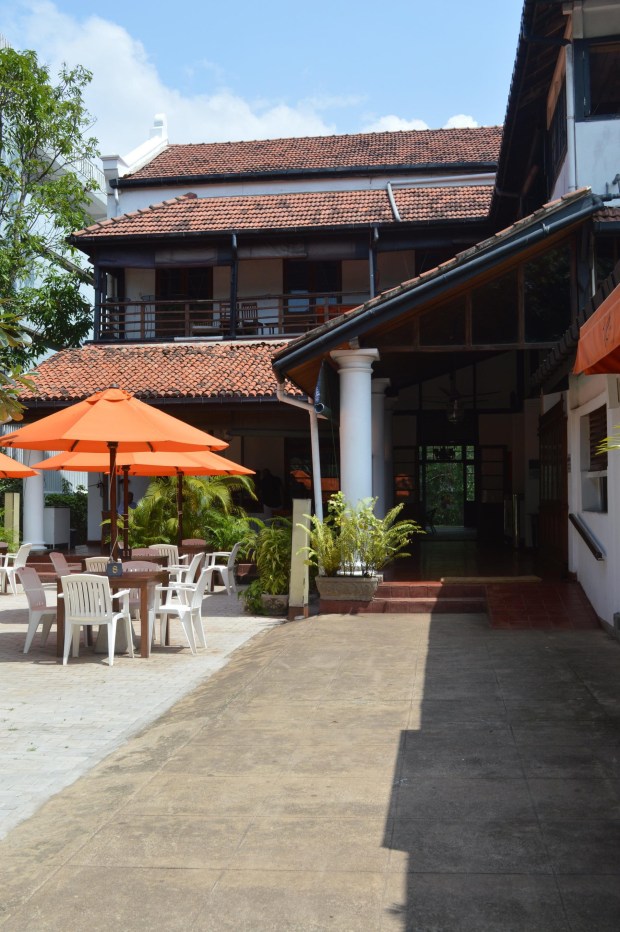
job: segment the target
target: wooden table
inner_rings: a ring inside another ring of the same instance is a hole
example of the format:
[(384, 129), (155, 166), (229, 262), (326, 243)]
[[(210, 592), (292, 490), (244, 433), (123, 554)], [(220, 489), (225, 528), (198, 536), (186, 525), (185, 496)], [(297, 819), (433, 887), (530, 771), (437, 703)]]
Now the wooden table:
[[(169, 577), (168, 573), (163, 569), (159, 571), (141, 572), (127, 572), (120, 576), (109, 578), (110, 587), (113, 593), (122, 589), (140, 590), (140, 610), (141, 636), (140, 653), (142, 658), (148, 658), (150, 654), (150, 645), (148, 619), (149, 615), (149, 603), (154, 597), (154, 589), (157, 584), (167, 585)], [(57, 633), (56, 656), (62, 658), (64, 649), (64, 636), (65, 622), (64, 600), (62, 597), (57, 599)], [(57, 594), (62, 594), (62, 586), (61, 579), (57, 578)]]

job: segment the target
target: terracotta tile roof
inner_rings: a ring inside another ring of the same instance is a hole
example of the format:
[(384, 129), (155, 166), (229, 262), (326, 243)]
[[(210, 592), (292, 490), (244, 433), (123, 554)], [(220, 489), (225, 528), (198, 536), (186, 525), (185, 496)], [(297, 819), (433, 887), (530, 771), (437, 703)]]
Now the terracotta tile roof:
[[(27, 406), (74, 402), (117, 383), (143, 400), (161, 399), (230, 401), (249, 400), (275, 400), (276, 382), (271, 365), (271, 358), (284, 342), (229, 342), (212, 343), (183, 343), (112, 345), (89, 344), (80, 348), (63, 350), (42, 362), (32, 375), (38, 392), (25, 391), (20, 398)], [(292, 386), (288, 386), (289, 392), (300, 394)]]
[(121, 187), (136, 182), (199, 177), (300, 173), (341, 172), (346, 169), (378, 169), (382, 167), (405, 168), (435, 165), (497, 163), (502, 133), (502, 127), (480, 127), (452, 129), (390, 132), (216, 143), (170, 145), (149, 163), (134, 173), (118, 180)]
[(594, 215), (595, 220), (603, 223), (620, 222), (620, 207), (611, 207), (604, 207), (597, 211)]
[[(315, 192), (268, 195), (213, 197), (199, 198), (191, 193), (95, 224), (73, 235), (76, 241), (97, 238), (163, 235), (170, 236), (192, 233), (235, 231), (256, 231), (327, 227), (344, 227), (380, 224), (397, 224), (385, 189), (376, 190)], [(394, 188), (394, 196), (402, 221), (411, 223), (447, 220), (483, 220), (487, 216), (492, 194), (492, 185)]]

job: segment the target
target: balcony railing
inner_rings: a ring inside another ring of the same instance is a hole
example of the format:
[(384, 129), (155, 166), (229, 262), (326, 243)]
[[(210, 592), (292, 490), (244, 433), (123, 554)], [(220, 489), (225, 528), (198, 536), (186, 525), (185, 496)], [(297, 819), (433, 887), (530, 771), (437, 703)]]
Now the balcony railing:
[(368, 299), (368, 294), (349, 292), (345, 294), (320, 294), (253, 296), (240, 297), (232, 315), (230, 301), (214, 299), (186, 299), (160, 300), (154, 296), (144, 295), (138, 300), (104, 302), (97, 310), (95, 322), (95, 340), (103, 342), (133, 341), (139, 342), (270, 337), (276, 336), (291, 337), (302, 334), (352, 309)]

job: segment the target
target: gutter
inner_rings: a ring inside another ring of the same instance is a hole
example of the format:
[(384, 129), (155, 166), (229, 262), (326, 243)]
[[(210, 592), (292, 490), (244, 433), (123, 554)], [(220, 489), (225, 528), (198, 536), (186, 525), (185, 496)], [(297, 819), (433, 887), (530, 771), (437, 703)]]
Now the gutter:
[(286, 394), (284, 388), (284, 382), (279, 379), (276, 388), (277, 397), (279, 401), (308, 411), (310, 419), (310, 429), (312, 461), (314, 504), (314, 512), (319, 521), (323, 521), (322, 491), (318, 428), (318, 419), (316, 407), (313, 402), (300, 400)]
[(388, 321), (401, 313), (403, 301), (410, 299), (415, 290), (415, 299), (420, 302), (429, 294), (434, 296), (450, 287), (454, 279), (458, 279), (464, 272), (471, 273), (489, 266), (505, 256), (528, 247), (551, 235), (557, 230), (587, 217), (602, 206), (606, 197), (591, 195), (587, 205), (581, 205), (573, 212), (551, 221), (539, 220), (535, 228), (520, 236), (517, 230), (514, 237), (496, 247), (490, 247), (469, 259), (418, 285), (414, 290), (402, 291), (390, 298), (378, 300), (355, 316), (353, 320), (345, 317), (338, 326), (333, 326), (300, 345), (275, 357), (272, 365), (278, 377), (298, 364), (331, 349), (345, 341), (360, 336), (376, 318), (381, 317)]

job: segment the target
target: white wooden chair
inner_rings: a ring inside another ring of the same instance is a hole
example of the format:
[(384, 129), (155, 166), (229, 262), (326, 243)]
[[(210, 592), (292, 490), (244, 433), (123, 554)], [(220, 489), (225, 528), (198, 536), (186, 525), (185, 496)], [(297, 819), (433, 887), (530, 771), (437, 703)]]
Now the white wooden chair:
[(222, 585), (224, 585), (229, 596), (236, 593), (235, 569), (238, 553), (242, 544), (238, 541), (233, 547), (232, 551), (217, 551), (206, 554), (205, 570), (209, 570), (212, 576), (219, 576)]
[(40, 578), (33, 567), (22, 567), (17, 572), (28, 601), (29, 617), (28, 626), (24, 648), (24, 654), (28, 653), (38, 627), (42, 623), (42, 646), (45, 646), (52, 625), (56, 620), (56, 608), (47, 605), (46, 594)]
[[(89, 574), (73, 574), (61, 578), (65, 609), (65, 623), (63, 665), (67, 664), (70, 644), (73, 642), (72, 656), (77, 657), (79, 653), (79, 635), (81, 626), (107, 626), (107, 635), (109, 666), (113, 666), (117, 623), (121, 620), (125, 626), (128, 648), (132, 659), (134, 655), (132, 631), (129, 609), (129, 589), (122, 589), (112, 595), (107, 577)], [(120, 599), (120, 610), (115, 612), (112, 603), (113, 599)]]
[(77, 564), (69, 564), (64, 554), (57, 552), (50, 552), (49, 556), (56, 575), (60, 577), (76, 572), (82, 572), (82, 567), (81, 563)]
[(169, 586), (157, 586), (157, 594), (160, 600), (155, 609), (155, 617), (160, 619), (160, 642), (163, 646), (165, 642), (169, 616), (176, 617), (182, 625), (192, 653), (196, 654), (196, 640), (201, 647), (206, 648), (206, 642), (202, 620), (202, 605), (210, 575), (207, 570), (203, 570), (195, 586), (185, 586), (181, 584), (173, 584)]
[(3, 556), (0, 566), (0, 585), (2, 590), (5, 590), (7, 581), (14, 595), (17, 595), (16, 580), (18, 570), (24, 568), (32, 546), (32, 543), (23, 543), (16, 553), (8, 553)]

